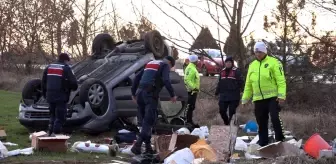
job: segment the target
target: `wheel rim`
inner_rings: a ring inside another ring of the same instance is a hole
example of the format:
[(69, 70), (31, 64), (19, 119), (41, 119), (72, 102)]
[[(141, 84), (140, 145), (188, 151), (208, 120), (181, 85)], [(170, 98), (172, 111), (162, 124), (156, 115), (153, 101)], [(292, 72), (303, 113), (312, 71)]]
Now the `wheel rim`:
[(104, 94), (104, 90), (102, 86), (98, 84), (93, 84), (90, 88), (88, 94), (89, 100), (91, 104), (95, 105), (99, 105), (103, 100)]

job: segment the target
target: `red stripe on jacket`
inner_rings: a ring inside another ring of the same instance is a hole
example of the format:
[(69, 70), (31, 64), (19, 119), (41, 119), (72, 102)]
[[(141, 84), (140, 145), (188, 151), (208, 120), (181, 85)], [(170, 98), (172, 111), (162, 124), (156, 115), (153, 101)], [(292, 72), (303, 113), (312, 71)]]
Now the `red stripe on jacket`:
[(160, 65), (161, 64), (156, 64), (148, 63), (145, 68), (146, 71), (148, 69), (157, 71), (159, 69)]
[(63, 69), (61, 68), (55, 68), (49, 67), (47, 73), (47, 75), (49, 75), (62, 76), (63, 74)]

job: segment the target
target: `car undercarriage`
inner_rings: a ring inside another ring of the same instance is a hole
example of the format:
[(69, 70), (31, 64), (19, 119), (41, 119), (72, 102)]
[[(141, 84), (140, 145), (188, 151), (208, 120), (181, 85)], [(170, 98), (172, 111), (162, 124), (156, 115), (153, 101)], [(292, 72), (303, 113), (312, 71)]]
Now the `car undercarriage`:
[[(98, 34), (93, 41), (92, 48), (92, 55), (87, 59), (73, 65), (72, 69), (78, 81), (79, 86), (77, 90), (71, 92), (67, 106), (67, 119), (64, 127), (64, 131), (74, 131), (79, 130), (86, 133), (95, 134), (100, 133), (114, 129), (118, 129), (127, 126), (136, 127), (137, 104), (132, 101), (131, 92), (132, 81), (136, 73), (140, 70), (150, 61), (155, 58), (163, 58), (164, 56), (171, 55), (171, 49), (159, 32), (155, 30), (147, 33), (143, 39), (137, 40), (132, 40), (115, 43), (114, 39), (108, 34)], [(22, 91), (22, 99), (19, 108), (19, 119), (20, 123), (31, 131), (46, 130), (49, 123), (49, 106), (47, 102), (43, 97), (41, 91), (41, 79), (31, 79), (24, 87)], [(175, 114), (168, 116), (159, 108), (159, 118), (157, 122), (156, 130), (177, 129), (183, 126), (187, 126), (181, 115), (186, 108), (187, 92), (182, 79), (176, 72), (170, 71), (171, 82), (178, 98), (178, 103), (180, 106)], [(160, 94), (160, 102), (170, 101), (170, 97), (167, 90), (163, 88)]]

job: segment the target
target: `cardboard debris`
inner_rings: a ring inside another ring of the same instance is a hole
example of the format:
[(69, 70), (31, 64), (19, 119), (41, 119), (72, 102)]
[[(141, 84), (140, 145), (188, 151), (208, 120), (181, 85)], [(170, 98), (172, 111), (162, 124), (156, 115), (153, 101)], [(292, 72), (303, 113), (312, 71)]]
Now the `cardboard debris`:
[(54, 137), (47, 137), (47, 133), (43, 131), (35, 133), (33, 133), (32, 136), (31, 146), (35, 149), (41, 151), (61, 152), (66, 152), (67, 150), (67, 146), (66, 141), (71, 137), (64, 135), (57, 135)]
[(231, 150), (234, 148), (235, 144), (236, 137), (237, 131), (237, 127), (233, 126), (224, 126), (214, 125), (212, 126), (211, 126), (209, 138), (208, 140), (210, 141), (210, 146), (216, 151), (216, 155), (218, 159), (218, 161), (225, 161), (225, 162), (230, 158)]
[(301, 155), (302, 151), (296, 146), (292, 144), (284, 142), (276, 142), (260, 148), (258, 149), (259, 153), (260, 156), (266, 158), (274, 158), (282, 156), (297, 156)]
[(5, 130), (0, 130), (0, 140), (6, 140), (7, 136)]
[(175, 133), (171, 135), (166, 135), (154, 136), (154, 142), (155, 148), (158, 153), (159, 158), (162, 160), (164, 159), (173, 153), (184, 148), (189, 148), (191, 144), (196, 143), (199, 138), (198, 136), (190, 135), (178, 135)]

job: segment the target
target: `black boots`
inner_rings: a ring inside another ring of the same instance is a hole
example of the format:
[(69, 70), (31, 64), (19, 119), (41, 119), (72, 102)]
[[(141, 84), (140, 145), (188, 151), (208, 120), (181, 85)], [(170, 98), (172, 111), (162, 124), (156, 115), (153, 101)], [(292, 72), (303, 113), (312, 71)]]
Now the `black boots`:
[(145, 153), (143, 154), (154, 154), (155, 153), (150, 143), (146, 143), (145, 146)]

